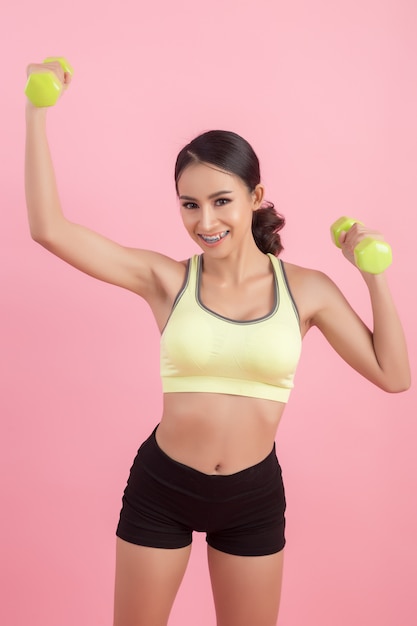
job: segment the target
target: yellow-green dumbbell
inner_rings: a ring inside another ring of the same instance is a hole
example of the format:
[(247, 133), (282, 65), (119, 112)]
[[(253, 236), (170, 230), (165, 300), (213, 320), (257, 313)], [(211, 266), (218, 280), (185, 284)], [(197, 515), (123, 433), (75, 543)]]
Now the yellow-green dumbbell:
[[(355, 262), (358, 268), (365, 272), (376, 274), (383, 272), (392, 262), (392, 253), (390, 245), (386, 242), (375, 239), (371, 237), (366, 237), (356, 245), (354, 252)], [(330, 229), (333, 242), (337, 247), (341, 247), (339, 240), (340, 235), (342, 231), (346, 232), (356, 223), (363, 223), (358, 220), (343, 216), (333, 223)]]
[[(63, 89), (63, 85), (52, 70), (43, 72), (37, 72), (30, 75), (26, 85), (25, 94), (35, 107), (47, 107), (55, 105)], [(74, 70), (64, 57), (47, 57), (42, 63), (59, 62), (64, 71), (72, 75)]]

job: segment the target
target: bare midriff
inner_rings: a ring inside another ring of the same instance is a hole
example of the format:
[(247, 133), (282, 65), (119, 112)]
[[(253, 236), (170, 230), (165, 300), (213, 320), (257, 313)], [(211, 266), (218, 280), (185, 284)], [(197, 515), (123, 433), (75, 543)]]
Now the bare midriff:
[(284, 403), (268, 400), (230, 395), (207, 393), (165, 393), (162, 419), (157, 429), (156, 438), (160, 448), (173, 459), (206, 474), (232, 474), (254, 465), (265, 459), (272, 450), (279, 422), (285, 407)]

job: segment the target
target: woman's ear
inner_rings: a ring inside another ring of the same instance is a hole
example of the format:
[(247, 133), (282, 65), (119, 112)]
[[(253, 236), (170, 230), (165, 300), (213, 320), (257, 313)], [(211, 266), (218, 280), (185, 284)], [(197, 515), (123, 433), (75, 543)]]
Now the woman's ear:
[(255, 188), (252, 193), (253, 203), (253, 210), (256, 210), (260, 208), (264, 199), (264, 194), (265, 192), (264, 187), (262, 184), (258, 184)]

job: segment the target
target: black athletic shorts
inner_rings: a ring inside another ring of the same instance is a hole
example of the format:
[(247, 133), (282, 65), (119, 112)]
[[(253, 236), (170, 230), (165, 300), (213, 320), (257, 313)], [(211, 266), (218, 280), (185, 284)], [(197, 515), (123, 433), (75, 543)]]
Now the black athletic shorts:
[(140, 447), (134, 461), (123, 497), (123, 504), (116, 533), (121, 539), (138, 545), (171, 549), (185, 547), (191, 543), (193, 531), (205, 532), (208, 544), (218, 550), (235, 555), (248, 556), (258, 556), (272, 554), (281, 550), (285, 544), (285, 514), (286, 502), (281, 470), (274, 448), (262, 462), (231, 475), (208, 475), (175, 461), (160, 449), (155, 438), (156, 428), (151, 435)]

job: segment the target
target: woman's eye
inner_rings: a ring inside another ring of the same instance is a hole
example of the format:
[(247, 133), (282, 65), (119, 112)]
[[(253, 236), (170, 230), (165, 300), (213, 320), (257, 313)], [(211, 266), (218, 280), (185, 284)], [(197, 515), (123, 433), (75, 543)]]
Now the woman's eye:
[[(219, 198), (215, 200), (215, 206), (221, 207), (229, 203), (231, 199), (225, 198)], [(191, 210), (199, 208), (197, 203), (193, 202), (186, 202), (181, 205), (186, 209), (191, 209)]]

